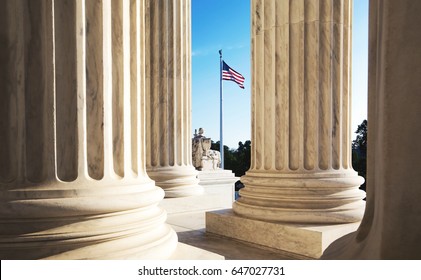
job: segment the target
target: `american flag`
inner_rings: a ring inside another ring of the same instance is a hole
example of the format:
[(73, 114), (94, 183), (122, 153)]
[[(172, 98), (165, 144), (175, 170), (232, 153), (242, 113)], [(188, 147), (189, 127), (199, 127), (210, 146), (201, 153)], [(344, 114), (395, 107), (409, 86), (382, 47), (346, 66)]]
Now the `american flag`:
[(244, 82), (245, 78), (239, 73), (226, 64), (224, 60), (223, 63), (222, 76), (222, 80), (228, 80), (236, 82), (239, 86), (240, 88), (244, 89)]

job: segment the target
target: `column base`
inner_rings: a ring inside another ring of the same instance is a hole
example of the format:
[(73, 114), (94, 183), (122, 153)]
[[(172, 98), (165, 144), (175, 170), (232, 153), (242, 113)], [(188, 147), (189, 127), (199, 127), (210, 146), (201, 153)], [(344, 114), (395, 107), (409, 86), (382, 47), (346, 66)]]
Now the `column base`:
[(32, 260), (36, 259), (59, 260), (80, 260), (84, 259), (107, 260), (130, 259), (167, 259), (172, 255), (176, 248), (178, 238), (174, 230), (168, 225), (163, 225), (160, 227), (146, 232), (104, 234), (103, 239), (95, 241), (95, 237), (89, 236), (89, 229), (84, 235), (78, 238), (58, 240), (63, 237), (58, 234), (52, 234), (34, 233), (40, 236), (21, 236), (13, 238), (1, 238), (0, 243), (0, 258), (12, 260)]
[(148, 168), (147, 173), (151, 179), (153, 179), (158, 187), (161, 187), (165, 192), (165, 198), (171, 198), (200, 195), (204, 192), (203, 187), (199, 186), (199, 180), (197, 177), (198, 173), (193, 166), (172, 166), (168, 167), (162, 167)]
[(156, 206), (164, 195), (162, 189), (155, 187), (151, 180), (131, 185), (111, 186), (98, 188), (94, 185), (87, 188), (80, 186), (76, 189), (71, 189), (71, 182), (67, 188), (57, 189), (44, 189), (37, 187), (11, 191), (5, 191), (1, 193), (2, 203), (0, 203), (0, 259), (64, 259), (68, 260), (93, 259), (165, 259), (171, 256), (177, 245), (177, 236), (174, 230), (165, 223), (167, 216), (166, 211)]
[[(365, 239), (361, 240), (358, 240), (358, 231), (349, 234), (345, 236), (338, 239), (334, 242), (326, 249), (320, 259), (329, 260), (353, 260), (358, 259), (362, 260), (379, 259), (385, 259), (381, 255), (381, 251), (382, 253), (380, 242), (381, 238), (370, 238), (370, 240)], [(395, 257), (393, 258), (386, 258), (389, 259), (400, 259)]]
[(346, 170), (341, 171), (295, 174), (248, 171), (241, 179), (245, 186), (240, 192), (240, 197), (233, 205), (233, 209), (236, 214), (253, 219), (277, 222), (310, 224), (351, 223), (360, 222), (364, 214), (365, 204), (363, 200), (365, 193), (358, 188), (365, 180), (354, 171)]
[(318, 259), (326, 248), (335, 240), (349, 233), (356, 231), (360, 223), (340, 224), (342, 225), (292, 224), (255, 220), (236, 215), (231, 209), (222, 210), (206, 213), (206, 231), (215, 234), (280, 250), (302, 256), (303, 259), (310, 258)]

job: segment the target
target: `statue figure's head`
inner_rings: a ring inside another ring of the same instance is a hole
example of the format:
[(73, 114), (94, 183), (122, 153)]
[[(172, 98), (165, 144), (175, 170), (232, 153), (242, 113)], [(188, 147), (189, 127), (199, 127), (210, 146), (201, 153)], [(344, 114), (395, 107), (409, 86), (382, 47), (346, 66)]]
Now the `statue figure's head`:
[(199, 128), (199, 132), (198, 133), (199, 135), (203, 135), (204, 133), (204, 129), (203, 128)]

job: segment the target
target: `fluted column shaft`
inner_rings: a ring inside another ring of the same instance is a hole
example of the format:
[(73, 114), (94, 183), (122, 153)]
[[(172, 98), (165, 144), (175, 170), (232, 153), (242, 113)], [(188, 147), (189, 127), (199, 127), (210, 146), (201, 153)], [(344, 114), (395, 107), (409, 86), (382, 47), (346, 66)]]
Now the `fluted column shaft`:
[(360, 226), (357, 231), (336, 241), (324, 253), (323, 258), (344, 259), (389, 259), (396, 260), (421, 259), (421, 206), (420, 202), (421, 192), (421, 175), (420, 171), (421, 161), (421, 124), (419, 114), (421, 107), (421, 69), (420, 65), (421, 61), (421, 38), (419, 28), (421, 24), (421, 2), (408, 0), (397, 1), (389, 0), (370, 0), (369, 13), (369, 51), (368, 84), (368, 136), (367, 189), (367, 208)]
[(145, 161), (144, 57), (145, 53), (144, 4), (141, 0), (115, 0), (111, 1), (93, 0), (25, 0), (13, 1), (1, 0), (0, 5), (0, 107), (0, 231), (0, 258), (5, 259), (36, 259), (41, 258), (74, 259), (165, 258), (173, 252), (177, 243), (175, 232), (165, 224), (166, 213), (156, 206), (165, 195), (146, 174)]
[(201, 193), (203, 189), (198, 185), (197, 172), (192, 164), (191, 143), (191, 0), (147, 0), (146, 26), (147, 30), (146, 45), (146, 75), (147, 81), (146, 85), (147, 127), (147, 159), (146, 163), (149, 176), (156, 181), (156, 184), (164, 189), (167, 197), (175, 197), (193, 195)]
[(252, 159), (251, 168), (241, 180), (247, 186), (240, 193), (241, 197), (234, 205), (234, 211), (238, 214), (258, 219), (291, 222), (331, 223), (354, 222), (361, 219), (364, 210), (363, 195), (357, 188), (363, 181), (351, 167), (350, 98), (351, 24), (352, 0), (337, 1), (333, 0), (303, 1), (252, 0)]

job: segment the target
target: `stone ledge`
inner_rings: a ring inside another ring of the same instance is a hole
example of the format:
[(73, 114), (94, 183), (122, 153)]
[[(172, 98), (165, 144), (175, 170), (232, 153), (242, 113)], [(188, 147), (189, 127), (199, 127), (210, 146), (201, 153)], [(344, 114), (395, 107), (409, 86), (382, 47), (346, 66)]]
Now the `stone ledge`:
[[(218, 178), (217, 173), (212, 173), (210, 180), (203, 187), (204, 192), (200, 195), (175, 198), (166, 198), (160, 202), (159, 207), (164, 208), (168, 214), (203, 211), (212, 211), (218, 209), (222, 209), (231, 208), (234, 200), (234, 183), (236, 177), (232, 177), (229, 182), (226, 180), (221, 181), (215, 180)], [(201, 182), (198, 184), (202, 184), (202, 180)]]
[(320, 258), (324, 250), (335, 240), (357, 229), (360, 223), (356, 223), (336, 225), (309, 225), (287, 224), (278, 223), (255, 220), (250, 219), (236, 215), (231, 209), (226, 209), (206, 213), (206, 231), (211, 233), (236, 239), (300, 255), (316, 259)]
[(199, 179), (199, 185), (205, 186), (208, 185), (212, 185), (214, 186), (228, 184), (230, 185), (233, 184), (240, 179), (239, 177), (235, 177), (235, 174), (230, 170), (226, 170), (219, 169), (215, 170), (209, 170), (199, 171), (198, 174), (197, 178)]

